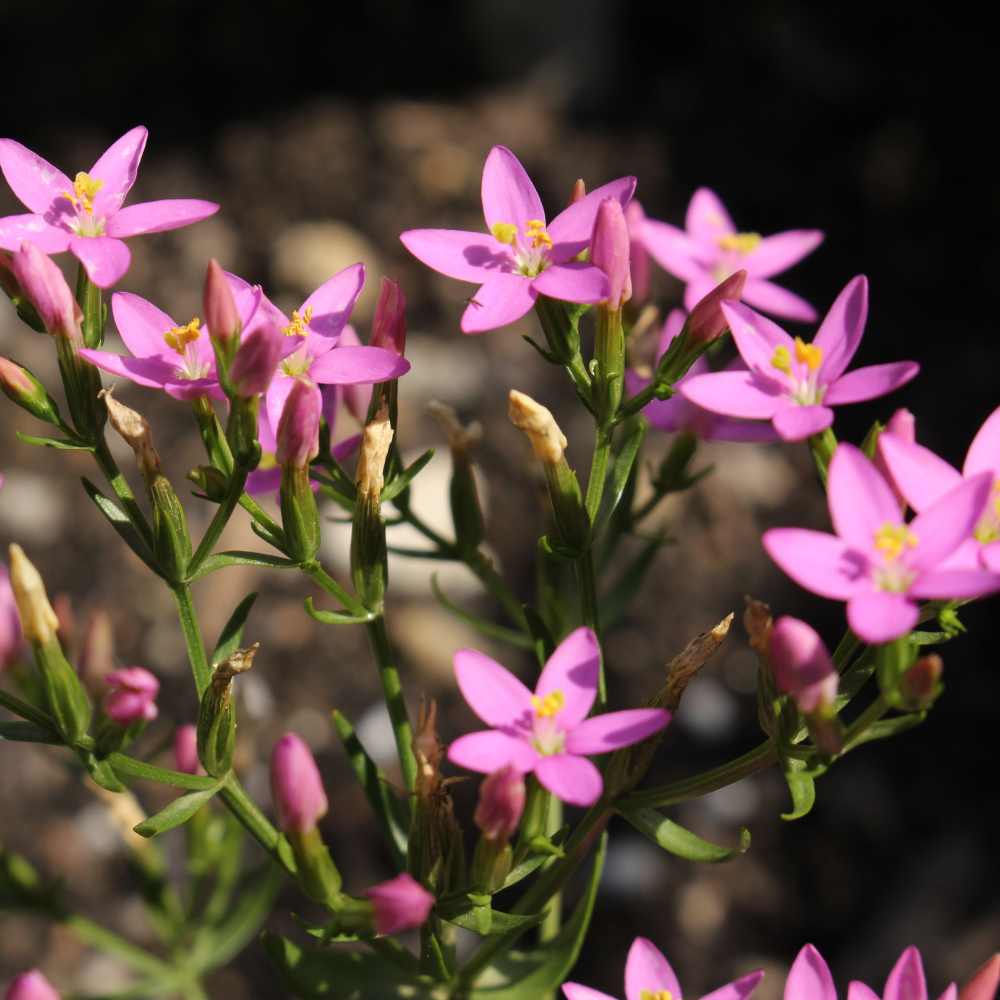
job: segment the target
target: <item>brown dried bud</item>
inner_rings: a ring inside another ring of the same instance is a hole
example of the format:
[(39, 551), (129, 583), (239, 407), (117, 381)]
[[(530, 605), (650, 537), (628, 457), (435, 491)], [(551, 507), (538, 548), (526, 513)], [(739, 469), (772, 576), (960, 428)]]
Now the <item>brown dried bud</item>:
[(250, 669), (255, 654), (261, 643), (257, 642), (245, 649), (238, 649), (214, 667), (211, 683), (220, 693), (230, 687), (233, 676)]
[(571, 206), (586, 196), (586, 188), (582, 177), (576, 181), (572, 190), (570, 198), (568, 202), (567, 207)]
[(428, 799), (433, 797), (439, 793), (444, 782), (438, 765), (444, 753), (444, 747), (436, 732), (436, 702), (433, 698), (426, 704), (422, 694), (416, 733), (413, 738), (412, 747), (417, 763), (417, 773), (415, 787), (415, 792), (418, 797)]
[(765, 603), (745, 596), (746, 608), (744, 613), (743, 622), (749, 637), (749, 643), (762, 659), (770, 660), (770, 634), (773, 623), (770, 606)]
[(672, 712), (677, 710), (682, 696), (689, 682), (717, 650), (728, 633), (734, 617), (732, 612), (711, 630), (696, 637), (686, 647), (670, 664), (667, 684), (656, 704)]
[(115, 400), (112, 395), (114, 384), (109, 388), (101, 391), (98, 396), (103, 399), (107, 407), (110, 421), (115, 430), (130, 446), (134, 452), (138, 468), (144, 477), (159, 471), (161, 467), (160, 457), (153, 446), (149, 424), (140, 414)]
[(509, 418), (514, 425), (525, 432), (531, 442), (536, 458), (544, 462), (554, 464), (559, 463), (563, 458), (564, 449), (568, 446), (568, 442), (549, 410), (525, 394), (511, 389), (509, 396)]
[(382, 397), (373, 421), (365, 427), (356, 478), (361, 497), (380, 496), (383, 485), (383, 470), (394, 432), (390, 423), (386, 398)]
[(477, 420), (465, 427), (461, 424), (454, 409), (449, 405), (436, 401), (430, 401), (424, 408), (439, 421), (448, 437), (450, 449), (454, 458), (471, 462), (472, 455), (482, 439), (482, 426)]
[(38, 571), (26, 556), (22, 548), (16, 544), (11, 544), (9, 549), (10, 557), (10, 580), (20, 616), (24, 638), (30, 642), (36, 642), (43, 646), (50, 645), (55, 639), (60, 623), (48, 599), (44, 583)]

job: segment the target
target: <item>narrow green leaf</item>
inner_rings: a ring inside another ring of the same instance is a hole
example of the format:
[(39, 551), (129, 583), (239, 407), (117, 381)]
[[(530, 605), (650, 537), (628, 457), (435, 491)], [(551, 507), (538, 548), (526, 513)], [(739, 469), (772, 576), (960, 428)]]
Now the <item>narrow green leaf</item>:
[(310, 935), (320, 939), (321, 944), (336, 943), (349, 943), (361, 940), (357, 935), (341, 934), (335, 932), (341, 921), (334, 919), (322, 925), (312, 924), (292, 912), (291, 919)]
[(599, 617), (603, 630), (608, 629), (630, 607), (654, 562), (660, 548), (668, 542), (664, 531), (651, 539), (633, 560), (621, 573), (609, 590), (599, 600)]
[(84, 442), (77, 443), (68, 440), (56, 439), (26, 435), (20, 432), (16, 432), (16, 436), (22, 441), (28, 443), (50, 448), (64, 450), (82, 450), (93, 451), (92, 447)]
[(864, 743), (893, 736), (919, 725), (925, 720), (927, 712), (920, 712), (880, 720), (874, 723), (845, 749), (851, 749)]
[(531, 345), (541, 356), (545, 360), (551, 364), (562, 364), (557, 357), (553, 354), (539, 345), (534, 339), (527, 335), (522, 335), (522, 339)]
[(456, 925), (483, 935), (500, 935), (516, 931), (525, 931), (542, 922), (549, 911), (530, 915), (516, 915), (490, 909), (491, 919), (488, 924), (484, 921), (481, 922), (482, 912), (489, 908), (482, 906), (474, 906), (470, 903), (465, 910), (452, 913), (441, 913), (442, 918)]
[(808, 762), (796, 758), (783, 753), (779, 750), (778, 757), (791, 794), (793, 806), (792, 811), (785, 814), (781, 814), (781, 818), (789, 821), (801, 818), (809, 813), (814, 804), (816, 795), (814, 780), (814, 775), (810, 772)]
[(423, 470), (433, 457), (435, 452), (435, 448), (430, 448), (413, 462), (410, 466), (397, 476), (382, 489), (381, 502), (385, 503), (390, 501), (410, 485), (413, 479)]
[(223, 629), (211, 657), (211, 665), (216, 666), (236, 651), (239, 647), (248, 616), (260, 591), (253, 591), (242, 600), (232, 614)]
[(368, 755), (348, 720), (338, 711), (333, 711), (333, 720), (356, 775), (363, 788), (381, 830), (383, 837), (398, 870), (405, 871), (410, 820), (407, 809), (391, 789), (382, 771)]
[(189, 791), (180, 796), (158, 813), (134, 827), (134, 832), (144, 837), (149, 838), (178, 826), (190, 819), (200, 808), (212, 798), (221, 787), (221, 782), (217, 782), (215, 787), (196, 791)]
[(40, 743), (57, 746), (65, 746), (64, 740), (52, 730), (38, 726), (33, 723), (24, 721), (0, 721), (0, 740)]
[(280, 551), (285, 551), (281, 540), (270, 532), (266, 527), (256, 520), (251, 520), (251, 528), (257, 536), (270, 545)]
[(620, 814), (637, 829), (667, 851), (692, 861), (715, 863), (729, 861), (746, 851), (750, 843), (750, 834), (745, 828), (741, 829), (739, 843), (735, 849), (726, 849), (706, 841), (652, 809), (621, 810)]
[(943, 643), (955, 637), (953, 633), (942, 631), (937, 632), (917, 631), (913, 631), (907, 636), (909, 643), (917, 645), (930, 645)]
[(629, 475), (640, 449), (645, 427), (644, 423), (639, 422), (625, 442), (616, 459), (603, 493), (598, 511), (592, 528), (591, 537), (596, 539), (606, 525), (620, 500), (627, 484)]
[(233, 550), (213, 554), (206, 558), (197, 572), (191, 579), (195, 580), (219, 569), (231, 566), (243, 565), (258, 566), (281, 569), (296, 568), (299, 564), (289, 559), (271, 554), (246, 551)]
[(543, 667), (553, 653), (556, 647), (555, 641), (547, 625), (537, 610), (531, 604), (523, 604), (522, 611), (533, 641), (533, 646), (540, 665)]
[(100, 787), (115, 793), (119, 793), (125, 790), (124, 785), (119, 781), (114, 772), (106, 760), (98, 759), (90, 749), (78, 746), (74, 749), (90, 776)]
[(459, 608), (447, 599), (441, 590), (435, 572), (431, 576), (431, 584), (434, 595), (440, 604), (455, 617), (488, 637), (522, 649), (530, 650), (534, 648), (532, 638), (524, 633), (480, 618)]
[[(545, 853), (530, 855), (523, 861), (514, 867), (508, 875), (501, 889), (507, 888), (522, 880), (535, 870), (552, 855)], [(550, 838), (550, 843), (558, 847), (562, 845), (568, 835), (570, 828), (568, 823)]]
[(33, 722), (41, 728), (54, 732), (56, 731), (55, 721), (50, 714), (6, 691), (0, 689), (0, 705), (23, 719)]
[(371, 622), (375, 616), (371, 613), (361, 616), (353, 616), (346, 612), (320, 610), (314, 608), (311, 596), (304, 601), (304, 609), (310, 617), (319, 622), (326, 624), (355, 624)]
[(869, 646), (840, 677), (838, 693), (834, 705), (835, 711), (840, 712), (843, 707), (847, 705), (860, 690), (875, 671), (877, 646)]
[(188, 789), (202, 790), (215, 789), (218, 785), (218, 779), (210, 776), (192, 775), (157, 767), (116, 752), (107, 756), (107, 761), (116, 771), (170, 786)]
[(86, 477), (82, 477), (82, 483), (86, 492), (111, 524), (114, 529), (130, 548), (153, 572), (162, 577), (161, 573), (154, 560), (152, 554), (128, 518), (117, 505), (102, 494)]
[(226, 964), (238, 955), (255, 936), (269, 915), (275, 899), (284, 881), (283, 873), (277, 865), (268, 863), (264, 873), (243, 892), (235, 906), (231, 909), (223, 922), (213, 929), (211, 947), (207, 960), (201, 971), (207, 972)]

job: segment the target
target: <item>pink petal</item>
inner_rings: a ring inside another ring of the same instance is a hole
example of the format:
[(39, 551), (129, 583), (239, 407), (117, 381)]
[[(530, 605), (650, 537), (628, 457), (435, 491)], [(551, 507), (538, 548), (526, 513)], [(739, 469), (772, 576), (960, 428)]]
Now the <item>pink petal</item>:
[(606, 994), (586, 986), (570, 982), (565, 982), (561, 988), (567, 1000), (616, 1000)]
[(811, 435), (819, 433), (832, 425), (834, 418), (834, 411), (828, 407), (820, 405), (805, 406), (791, 405), (778, 410), (773, 417), (773, 425), (779, 436), (785, 441), (792, 442), (803, 440)]
[(916, 362), (904, 361), (860, 368), (843, 375), (829, 386), (823, 400), (829, 405), (839, 405), (863, 401), (880, 397), (894, 391), (915, 377), (919, 372), (919, 366)]
[(910, 528), (919, 541), (914, 551), (912, 565), (917, 569), (930, 570), (957, 549), (959, 545), (969, 537), (984, 511), (993, 483), (992, 473), (983, 473), (963, 482), (916, 516), (910, 524)]
[(310, 307), (314, 311), (308, 325), (310, 333), (333, 339), (338, 337), (349, 319), (358, 297), (363, 289), (366, 278), (366, 271), (363, 263), (357, 263), (342, 270), (326, 281), (307, 298), (298, 311), (303, 316)]
[(766, 443), (779, 440), (780, 436), (771, 424), (742, 422), (734, 420), (723, 419), (717, 423), (711, 434), (710, 440), (740, 443)]
[(68, 177), (48, 162), (16, 141), (5, 138), (0, 140), (0, 167), (10, 187), (19, 200), (34, 213), (45, 214), (56, 200), (65, 192), (72, 193), (72, 183)]
[(603, 781), (600, 773), (596, 766), (586, 758), (562, 753), (554, 755), (538, 757), (535, 767), (536, 776), (542, 785), (565, 803), (585, 807), (592, 805), (599, 799), (603, 791)]
[(100, 350), (80, 349), (81, 356), (103, 370), (117, 376), (128, 379), (141, 385), (154, 388), (162, 388), (167, 384), (178, 380), (176, 368), (163, 359), (157, 358), (139, 358), (120, 355)]
[(550, 266), (534, 279), (533, 284), (535, 292), (557, 299), (571, 302), (593, 304), (606, 300), (610, 296), (611, 286), (607, 276), (600, 268), (585, 262), (570, 262)]
[(911, 946), (905, 950), (890, 973), (883, 994), (883, 1000), (927, 1000), (927, 987), (920, 952), (916, 947)]
[(646, 990), (655, 995), (664, 989), (676, 1000), (682, 997), (679, 983), (673, 970), (665, 956), (645, 937), (637, 937), (630, 948), (625, 969), (625, 990), (626, 1000), (641, 1000), (641, 993)]
[(765, 974), (763, 970), (756, 970), (706, 995), (701, 1000), (746, 1000), (754, 991)]
[(601, 754), (639, 742), (666, 727), (671, 719), (671, 714), (663, 709), (641, 708), (607, 713), (584, 720), (566, 733), (565, 752), (587, 756)]
[(524, 775), (534, 770), (539, 760), (538, 754), (526, 740), (497, 730), (488, 730), (463, 735), (450, 744), (447, 756), (452, 763), (480, 773), (493, 773), (512, 762)]
[(71, 240), (69, 249), (83, 265), (90, 280), (101, 289), (108, 288), (117, 282), (127, 271), (132, 257), (127, 246), (120, 240), (105, 236), (95, 237), (76, 237)]
[(996, 477), (1000, 478), (1000, 407), (992, 412), (983, 424), (970, 445), (963, 467), (963, 473), (968, 476), (987, 471), (993, 472)]
[(585, 719), (593, 705), (597, 693), (600, 665), (600, 649), (597, 638), (592, 630), (584, 626), (576, 629), (560, 643), (546, 663), (536, 686), (535, 695), (543, 701), (549, 693), (562, 692), (563, 705), (556, 718), (558, 729), (565, 733)]
[(531, 733), (534, 714), (531, 692), (522, 682), (503, 666), (480, 652), (469, 649), (459, 649), (454, 656), (454, 667), (459, 688), (468, 703), (478, 717), (491, 726), (501, 728), (516, 728)]
[(557, 215), (546, 228), (553, 241), (553, 246), (547, 255), (549, 259), (559, 262), (565, 261), (589, 247), (599, 204), (604, 198), (613, 197), (624, 207), (630, 202), (636, 183), (636, 178), (627, 176), (605, 184), (595, 189)]
[(696, 376), (680, 383), (679, 387), (685, 398), (697, 405), (716, 413), (746, 419), (771, 419), (779, 410), (794, 405), (782, 394), (780, 386), (776, 382), (763, 378), (757, 373), (747, 372), (719, 372)]
[(642, 227), (642, 240), (650, 255), (668, 272), (685, 281), (705, 280), (712, 281), (701, 258), (701, 251), (687, 233), (672, 225), (656, 220), (646, 219)]
[(924, 573), (910, 586), (909, 593), (914, 597), (926, 599), (970, 599), (984, 596), (1000, 589), (1000, 577), (996, 573), (973, 569), (936, 569)]
[(262, 407), (259, 414), (258, 423), (258, 432), (257, 439), (261, 446), (263, 451), (273, 455), (276, 451), (277, 447), (276, 437), (270, 421), (266, 406)]
[(917, 623), (919, 616), (918, 606), (903, 593), (866, 588), (857, 592), (847, 603), (847, 616), (850, 628), (867, 643), (882, 643), (891, 641), (909, 632)]
[(500, 243), (491, 234), (447, 230), (423, 229), (403, 232), (399, 237), (406, 248), (418, 259), (433, 269), (452, 278), (480, 283), (488, 279), (494, 272), (509, 271), (514, 268), (514, 258), (510, 246)]
[(684, 292), (683, 303), (685, 309), (691, 311), (719, 285), (711, 273), (706, 271), (699, 277), (689, 280)]
[(106, 235), (122, 238), (140, 234), (170, 230), (195, 223), (216, 213), (220, 209), (218, 204), (198, 199), (167, 199), (131, 205), (120, 210), (108, 220), (105, 230)]
[(334, 457), (338, 462), (342, 462), (352, 454), (357, 449), (361, 442), (362, 438), (362, 434), (358, 433), (332, 446), (331, 451)]
[[(243, 326), (243, 333), (249, 332), (249, 324), (254, 317), (261, 303), (262, 293), (260, 286), (252, 286), (243, 279), (229, 272), (223, 272), (233, 292), (237, 307)], [(283, 322), (282, 326), (288, 324)]]
[[(1000, 573), (1000, 541), (998, 541), (981, 546), (980, 550), (981, 554), (981, 561), (986, 568), (995, 573)], [(961, 552), (963, 548), (960, 547), (956, 554)], [(950, 563), (951, 559), (946, 562)]]
[(853, 278), (840, 293), (823, 320), (813, 341), (823, 352), (819, 376), (821, 384), (833, 383), (846, 369), (857, 349), (864, 331), (868, 310), (868, 283), (864, 274)]
[[(658, 344), (656, 359), (658, 361), (666, 351), (673, 339), (681, 333), (687, 318), (686, 310), (674, 307), (668, 315), (662, 327)], [(694, 374), (702, 370), (707, 371), (707, 363), (703, 355), (695, 363), (690, 371)]]
[(837, 535), (853, 548), (865, 552), (873, 550), (875, 533), (886, 523), (897, 525), (902, 523), (902, 516), (894, 495), (886, 482), (863, 452), (851, 444), (842, 443), (837, 448), (830, 462), (827, 489), (831, 519)]
[(721, 308), (729, 324), (734, 340), (743, 360), (749, 368), (755, 370), (776, 381), (781, 381), (784, 377), (772, 364), (776, 349), (782, 346), (794, 357), (794, 339), (775, 323), (742, 303), (724, 302)]
[(776, 528), (763, 533), (762, 544), (774, 562), (799, 585), (821, 596), (837, 600), (845, 600), (855, 593), (867, 567), (864, 557), (848, 548), (842, 540), (833, 535), (807, 529), (789, 528)]
[(716, 194), (710, 189), (705, 187), (697, 189), (690, 202), (686, 213), (685, 226), (688, 233), (696, 240), (717, 245), (716, 241), (719, 236), (736, 234), (737, 230), (727, 210)]
[(163, 335), (178, 325), (171, 317), (151, 303), (139, 296), (129, 292), (117, 292), (112, 295), (112, 312), (116, 326), (130, 352), (137, 358), (152, 357), (164, 359), (179, 356), (166, 345)]
[(148, 133), (144, 127), (138, 126), (124, 135), (105, 151), (91, 169), (90, 174), (91, 179), (100, 179), (105, 183), (93, 200), (94, 213), (97, 218), (108, 218), (121, 208), (126, 195), (133, 185), (146, 142)]
[(849, 983), (847, 996), (847, 1000), (881, 1000), (876, 992), (865, 984), (859, 981), (853, 981)]
[(952, 982), (942, 993), (939, 1000), (958, 1000), (958, 989), (956, 983)]
[(41, 215), (33, 214), (24, 214), (0, 219), (0, 248), (10, 251), (18, 250), (22, 242), (27, 240), (35, 244), (42, 253), (49, 254), (63, 252), (68, 249), (74, 234), (67, 229), (47, 223)]
[(538, 293), (535, 289), (533, 280), (520, 274), (498, 273), (488, 279), (470, 300), (461, 320), (461, 328), (464, 333), (470, 334), (479, 333), (498, 328), (513, 322), (525, 315), (533, 306)]
[(748, 277), (744, 287), (742, 298), (744, 302), (773, 315), (803, 322), (813, 322), (818, 318), (815, 309), (805, 300), (784, 288), (769, 281), (758, 278)]
[(989, 552), (1000, 544), (996, 542), (983, 545), (972, 535), (967, 538), (947, 557), (938, 564), (931, 572), (935, 573), (939, 570), (950, 570), (954, 569), (980, 571), (984, 566), (991, 570)]
[(524, 225), (530, 220), (546, 221), (544, 211), (539, 195), (523, 167), (511, 151), (500, 145), (493, 147), (485, 163), (481, 188), (483, 208), (487, 226), (491, 231), (496, 222), (511, 224), (517, 227), (519, 242), (523, 237)]
[(281, 414), (288, 397), (294, 385), (295, 377), (287, 375), (278, 368), (265, 394), (265, 407), (267, 414), (267, 418), (271, 428), (275, 428), (279, 426)]
[(382, 348), (366, 346), (351, 347), (346, 346), (335, 348), (315, 358), (309, 368), (309, 377), (318, 383), (343, 385), (377, 383), (400, 377), (410, 370), (410, 363), (395, 353)]
[(835, 985), (827, 964), (813, 944), (807, 944), (801, 949), (792, 966), (787, 978), (784, 993), (784, 1000), (837, 1000)]
[[(274, 466), (264, 469), (259, 468), (248, 475), (245, 487), (245, 491), (251, 496), (256, 496), (273, 493), (280, 488), (282, 470), (280, 466)], [(265, 449), (262, 442), (262, 449), (264, 453), (270, 453), (273, 457), (273, 449)]]
[(769, 278), (786, 270), (815, 250), (824, 239), (824, 233), (817, 230), (793, 230), (763, 238), (754, 250), (742, 256), (741, 263), (750, 276), (758, 278)]
[(879, 452), (893, 480), (908, 503), (917, 512), (923, 510), (959, 484), (962, 480), (962, 475), (945, 461), (923, 446), (906, 441), (888, 432), (880, 435), (878, 444)]

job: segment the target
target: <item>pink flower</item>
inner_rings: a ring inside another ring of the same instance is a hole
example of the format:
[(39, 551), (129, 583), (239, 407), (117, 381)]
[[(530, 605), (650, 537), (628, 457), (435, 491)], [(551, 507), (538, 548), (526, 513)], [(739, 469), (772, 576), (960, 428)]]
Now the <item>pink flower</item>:
[(637, 742), (666, 727), (672, 715), (663, 709), (638, 709), (615, 712), (587, 718), (597, 695), (600, 651), (594, 631), (582, 626), (573, 632), (557, 648), (541, 673), (534, 695), (509, 671), (482, 653), (467, 648), (455, 652), (454, 665), (459, 688), (474, 712), (493, 729), (464, 735), (451, 744), (447, 757), (454, 763), (480, 773), (492, 773), (511, 763), (524, 775), (534, 770), (540, 783), (564, 802), (589, 807), (604, 791), (601, 773), (585, 756), (605, 753)]
[(959, 993), (959, 1000), (994, 1000), (1000, 979), (1000, 953), (994, 953), (963, 985)]
[(487, 840), (507, 839), (517, 831), (525, 807), (526, 791), (523, 776), (513, 764), (507, 764), (483, 780), (480, 786), (479, 797), (473, 820)]
[(817, 949), (812, 944), (807, 944), (799, 951), (787, 978), (784, 993), (784, 1000), (837, 1000), (836, 989), (828, 966)]
[(643, 241), (644, 227), (646, 219), (642, 204), (634, 198), (629, 201), (624, 210), (630, 241), (630, 273), (632, 286), (633, 304), (641, 306), (649, 298), (651, 287), (651, 266), (648, 252)]
[(294, 830), (306, 834), (314, 829), (318, 820), (325, 815), (328, 809), (328, 802), (319, 772), (312, 755), (305, 743), (298, 735), (289, 733), (283, 736), (276, 743), (271, 757), (270, 785), (279, 827), (282, 831)]
[(0, 672), (19, 660), (24, 648), (24, 642), (20, 617), (6, 566), (0, 563)]
[(844, 374), (861, 340), (867, 314), (868, 286), (864, 276), (858, 276), (845, 287), (824, 319), (811, 345), (797, 337), (793, 339), (772, 321), (739, 303), (726, 303), (722, 306), (740, 353), (750, 371), (704, 374), (686, 381), (682, 391), (689, 400), (716, 413), (747, 419), (771, 419), (779, 435), (786, 441), (797, 441), (827, 429), (835, 419), (831, 406), (868, 400), (890, 393), (916, 376), (920, 369), (916, 362), (900, 362), (863, 368)]
[(195, 725), (182, 725), (175, 730), (173, 742), (173, 751), (175, 770), (187, 774), (206, 774), (200, 763), (197, 751), (197, 731)]
[(485, 163), (482, 184), (482, 200), (488, 233), (441, 230), (410, 230), (401, 234), (400, 240), (421, 262), (450, 277), (480, 284), (463, 315), (460, 328), (466, 333), (479, 333), (512, 323), (530, 310), (539, 294), (567, 301), (592, 304), (606, 300), (611, 292), (607, 276), (596, 266), (572, 259), (589, 246), (599, 203), (610, 195), (626, 206), (635, 188), (635, 178), (625, 177), (604, 185), (578, 200), (547, 224), (541, 201), (527, 173), (510, 150), (495, 145)]
[(1000, 572), (1000, 407), (985, 420), (969, 447), (961, 473), (928, 449), (888, 429), (880, 436), (877, 455), (881, 457), (895, 485), (914, 511), (920, 513), (965, 480), (989, 473), (992, 484), (990, 494), (968, 537), (949, 562), (948, 566), (972, 568), (982, 565), (995, 572)]
[(777, 682), (782, 690), (791, 693), (802, 712), (809, 713), (833, 705), (838, 692), (839, 678), (826, 647), (817, 633), (805, 622), (790, 616), (782, 616), (774, 625), (769, 638), (770, 650)]
[(46, 255), (70, 250), (82, 263), (91, 281), (103, 289), (112, 286), (128, 270), (131, 254), (121, 238), (182, 227), (201, 220), (217, 212), (219, 205), (198, 199), (169, 199), (121, 207), (135, 179), (148, 131), (140, 126), (129, 131), (104, 152), (88, 173), (79, 172), (74, 181), (33, 152), (11, 139), (0, 139), (0, 168), (14, 193), (33, 213), (0, 219), (0, 248), (15, 251), (23, 240), (32, 240)]
[[(667, 400), (653, 400), (641, 410), (655, 427), (666, 433), (689, 431), (706, 441), (713, 440), (744, 442), (763, 442), (776, 440), (778, 435), (771, 425), (763, 422), (752, 423), (723, 416), (694, 404), (679, 392)], [(673, 339), (681, 333), (687, 314), (681, 309), (674, 309), (668, 316), (660, 335), (656, 361), (665, 353)], [(637, 395), (651, 380), (628, 368), (625, 375), (627, 388), (631, 395)], [(680, 389), (689, 379), (709, 371), (708, 361), (700, 356), (686, 375), (675, 384)], [(737, 359), (729, 366), (729, 370), (746, 370), (741, 360)]]
[[(915, 418), (911, 412), (901, 408), (894, 413), (886, 425), (885, 432), (912, 444), (915, 440)], [(873, 462), (876, 468), (885, 479), (892, 489), (904, 513), (908, 504), (898, 485), (895, 481), (885, 461), (882, 449), (877, 447), (873, 458)]]
[[(885, 986), (882, 1000), (927, 1000), (928, 996), (926, 981), (920, 951), (911, 945), (903, 953), (890, 973)], [(878, 994), (865, 984), (858, 981), (851, 981), (848, 990), (848, 1000), (879, 1000)], [(957, 1000), (958, 992), (956, 984), (952, 982), (941, 995), (940, 1000)], [(830, 992), (830, 1000), (835, 1000), (835, 993)], [(786, 1000), (788, 1000), (788, 992), (786, 988)]]
[(3, 996), (3, 1000), (60, 1000), (59, 994), (40, 971), (35, 969), (13, 976)]
[[(625, 969), (625, 1000), (681, 1000), (682, 993), (674, 971), (662, 953), (647, 938), (637, 937), (630, 948)], [(706, 1000), (748, 1000), (765, 973), (761, 970), (757, 970), (707, 995)], [(577, 983), (568, 982), (561, 986), (567, 1000), (613, 1000), (608, 995)]]
[(406, 313), (406, 301), (398, 281), (382, 275), (380, 293), (376, 304), (369, 343), (373, 346), (388, 350), (400, 356), (404, 356), (407, 330)]
[(318, 387), (304, 376), (294, 380), (292, 388), (286, 399), (276, 434), (276, 459), (279, 465), (291, 465), (297, 468), (306, 468), (319, 451), (319, 434), (322, 411), (322, 398)]
[(435, 900), (434, 895), (423, 887), (407, 873), (402, 873), (392, 879), (366, 890), (364, 894), (372, 903), (375, 919), (375, 930), (378, 935), (389, 935), (419, 926), (427, 920)]
[(906, 634), (918, 622), (918, 599), (970, 599), (1000, 589), (1000, 576), (977, 569), (953, 569), (942, 565), (968, 536), (981, 516), (993, 479), (985, 473), (959, 484), (907, 524), (889, 487), (866, 456), (852, 444), (839, 444), (830, 463), (827, 486), (829, 508), (836, 535), (799, 528), (776, 528), (765, 533), (762, 541), (771, 558), (798, 584), (822, 596), (847, 602), (847, 617), (852, 630), (867, 643), (884, 643)]
[(664, 222), (647, 219), (641, 229), (642, 239), (650, 255), (666, 270), (687, 283), (684, 304), (689, 310), (713, 287), (737, 270), (744, 269), (749, 273), (743, 299), (764, 311), (790, 319), (811, 322), (818, 318), (811, 305), (786, 289), (765, 280), (786, 270), (813, 251), (823, 240), (825, 234), (816, 230), (794, 230), (762, 238), (758, 233), (739, 233), (717, 195), (707, 188), (699, 188), (688, 205), (685, 231)]
[(112, 688), (105, 697), (102, 704), (105, 715), (121, 728), (127, 728), (141, 719), (151, 721), (157, 717), (158, 709), (155, 702), (160, 686), (156, 677), (143, 668), (136, 666), (106, 673), (104, 680)]
[(265, 392), (274, 378), (279, 361), (287, 344), (280, 327), (272, 321), (265, 320), (257, 324), (242, 338), (228, 371), (228, 375), (236, 395), (249, 400)]
[(49, 333), (73, 338), (81, 335), (82, 312), (59, 267), (40, 251), (34, 243), (24, 240), (15, 251), (13, 257), (13, 270), (25, 295), (35, 308)]
[(607, 297), (607, 309), (616, 310), (631, 297), (629, 229), (622, 207), (616, 198), (609, 196), (600, 202), (595, 220), (591, 243), (590, 262), (601, 269), (608, 276), (611, 291)]

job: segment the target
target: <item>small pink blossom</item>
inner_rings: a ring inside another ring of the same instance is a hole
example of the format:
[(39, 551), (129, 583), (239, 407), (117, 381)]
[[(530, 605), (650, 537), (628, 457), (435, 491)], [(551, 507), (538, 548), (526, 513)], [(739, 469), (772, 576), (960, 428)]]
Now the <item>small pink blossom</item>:
[(227, 344), (237, 335), (241, 328), (242, 320), (233, 290), (227, 276), (216, 259), (211, 258), (207, 269), (203, 295), (203, 305), (206, 324), (217, 342)]
[(406, 311), (406, 301), (398, 281), (382, 275), (380, 293), (375, 308), (369, 345), (388, 350), (400, 356), (404, 356), (407, 330)]
[(304, 468), (318, 455), (320, 423), (322, 412), (322, 398), (318, 387), (304, 376), (295, 379), (291, 390), (286, 399), (276, 434), (276, 460), (279, 465), (291, 465), (297, 468)]
[(606, 301), (607, 309), (616, 310), (632, 296), (630, 268), (629, 228), (621, 205), (615, 197), (609, 196), (600, 202), (594, 224), (590, 253), (590, 262), (606, 274), (610, 283), (610, 290)]
[[(911, 946), (904, 951), (888, 976), (881, 1000), (928, 1000), (927, 985), (921, 956), (917, 947)], [(865, 984), (859, 981), (851, 981), (848, 990), (848, 1000), (879, 1000), (878, 994)], [(952, 982), (942, 994), (939, 1000), (957, 1000), (958, 992), (956, 984)], [(786, 987), (786, 1000), (798, 1000), (798, 998), (789, 998)], [(831, 999), (835, 1000), (835, 992)]]
[(487, 840), (507, 839), (517, 831), (525, 807), (526, 791), (522, 773), (512, 764), (507, 764), (484, 779), (480, 786), (479, 797), (474, 816), (474, 822)]
[(59, 994), (43, 974), (37, 968), (14, 976), (3, 995), (3, 1000), (60, 1000)]
[(274, 378), (279, 361), (286, 344), (280, 328), (276, 323), (266, 320), (259, 323), (242, 338), (228, 371), (228, 375), (236, 394), (245, 399), (250, 399), (265, 392)]
[(59, 267), (32, 242), (25, 240), (13, 253), (13, 270), (24, 294), (35, 308), (49, 334), (75, 338), (81, 335), (82, 312)]
[(142, 667), (136, 666), (109, 672), (104, 676), (104, 680), (112, 688), (104, 697), (102, 705), (105, 715), (120, 728), (127, 728), (139, 720), (151, 721), (157, 717), (158, 709), (155, 700), (159, 693), (160, 685), (156, 677)]
[(174, 769), (182, 773), (194, 775), (202, 775), (206, 773), (199, 760), (197, 749), (197, 727), (189, 724), (180, 726), (175, 730), (173, 742)]
[(394, 878), (364, 891), (364, 895), (373, 905), (376, 934), (389, 935), (419, 926), (427, 920), (435, 901), (434, 895), (423, 887), (407, 873), (402, 873)]
[(790, 616), (783, 616), (774, 624), (769, 637), (770, 652), (778, 685), (782, 690), (791, 694), (801, 711), (808, 714), (833, 705), (838, 692), (839, 678), (826, 647), (819, 635), (805, 622)]
[(460, 690), (474, 712), (493, 729), (461, 736), (450, 745), (448, 759), (469, 770), (490, 774), (511, 763), (523, 774), (534, 771), (540, 783), (567, 804), (592, 806), (604, 791), (601, 774), (587, 756), (601, 754), (635, 743), (665, 728), (672, 715), (663, 709), (637, 709), (614, 712), (587, 718), (597, 696), (600, 654), (597, 638), (592, 630), (582, 626), (569, 635), (557, 648), (544, 667), (534, 693), (498, 662), (472, 649), (462, 649), (455, 653), (454, 666)]
[(314, 829), (318, 820), (327, 814), (328, 802), (319, 771), (312, 755), (304, 741), (294, 733), (283, 735), (276, 743), (271, 757), (270, 785), (279, 827), (282, 831), (294, 831), (307, 833)]

